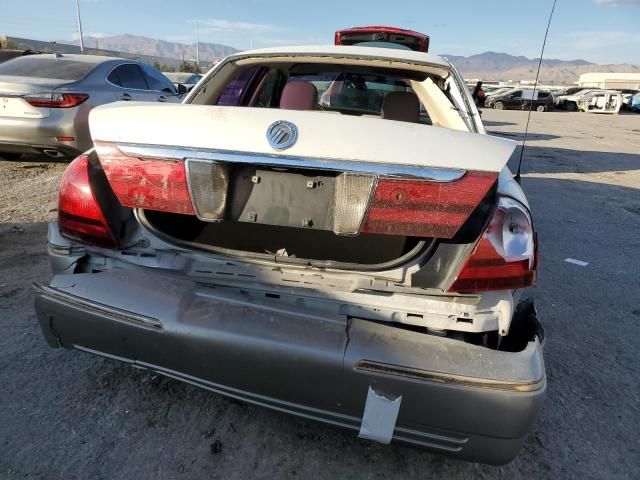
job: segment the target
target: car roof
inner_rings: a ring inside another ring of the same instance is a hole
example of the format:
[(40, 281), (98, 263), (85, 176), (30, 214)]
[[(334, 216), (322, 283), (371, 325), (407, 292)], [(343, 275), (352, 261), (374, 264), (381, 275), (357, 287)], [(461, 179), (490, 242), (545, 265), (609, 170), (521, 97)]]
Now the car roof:
[(29, 55), (23, 58), (43, 58), (65, 60), (69, 60), (73, 61), (97, 64), (109, 61), (115, 60), (136, 62), (132, 60), (128, 60), (123, 58), (117, 57), (103, 56), (95, 55), (73, 54), (32, 54), (34, 55)]
[(316, 55), (321, 56), (333, 56), (337, 58), (346, 56), (353, 57), (359, 57), (425, 64), (448, 68), (450, 67), (450, 63), (444, 58), (440, 56), (428, 53), (390, 48), (359, 46), (313, 45), (315, 46), (297, 46), (266, 48), (246, 51), (233, 54), (228, 57), (230, 59), (237, 59), (251, 57), (266, 56), (285, 56), (289, 55), (312, 56)]

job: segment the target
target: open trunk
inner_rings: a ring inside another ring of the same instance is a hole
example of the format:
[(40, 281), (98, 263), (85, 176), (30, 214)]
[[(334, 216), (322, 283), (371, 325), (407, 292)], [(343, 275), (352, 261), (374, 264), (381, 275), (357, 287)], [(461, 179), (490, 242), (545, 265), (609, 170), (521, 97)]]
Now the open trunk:
[(372, 234), (362, 234), (358, 236), (340, 236), (328, 231), (316, 231), (300, 228), (227, 221), (218, 223), (203, 222), (192, 216), (150, 211), (137, 214), (144, 225), (169, 241), (180, 245), (229, 255), (268, 259), (283, 263), (308, 264), (317, 266), (382, 270), (404, 262), (420, 253), (433, 243), (433, 239), (420, 239), (413, 237)]

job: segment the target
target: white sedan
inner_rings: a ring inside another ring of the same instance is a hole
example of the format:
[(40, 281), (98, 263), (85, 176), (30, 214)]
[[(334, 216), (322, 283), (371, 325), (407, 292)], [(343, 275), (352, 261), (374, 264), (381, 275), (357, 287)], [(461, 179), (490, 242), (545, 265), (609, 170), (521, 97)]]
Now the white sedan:
[(523, 293), (536, 282), (537, 242), (528, 201), (506, 166), (517, 144), (487, 135), (464, 81), (447, 60), (430, 54), (395, 49), (349, 46), (315, 46), (265, 49), (234, 54), (222, 61), (204, 77), (181, 105), (122, 104), (97, 108), (91, 113), (90, 126), (95, 148), (71, 162), (61, 184), (58, 221), (50, 224), (48, 243), (54, 279), (39, 288), (35, 306), (45, 337), (53, 347), (75, 348), (130, 363), (243, 401), (353, 430), (361, 437), (384, 443), (406, 442), (467, 460), (501, 464), (515, 458), (542, 404), (547, 389), (542, 349), (544, 335), (533, 305)]

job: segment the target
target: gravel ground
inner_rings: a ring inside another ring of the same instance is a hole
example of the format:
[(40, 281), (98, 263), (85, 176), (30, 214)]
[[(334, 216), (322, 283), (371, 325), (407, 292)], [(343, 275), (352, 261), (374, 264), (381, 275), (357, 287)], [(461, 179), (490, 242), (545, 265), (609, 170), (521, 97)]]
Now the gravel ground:
[[(532, 205), (540, 238), (542, 263), (539, 284), (534, 293), (548, 336), (545, 352), (549, 388), (546, 404), (518, 459), (506, 466), (496, 467), (461, 462), (404, 446), (381, 446), (359, 440), (351, 433), (233, 402), (185, 384), (87, 354), (46, 347), (33, 314), (31, 283), (49, 278), (46, 251), (46, 222), (55, 217), (56, 189), (65, 165), (31, 157), (20, 162), (0, 161), (0, 385), (0, 478), (94, 478), (179, 479), (224, 478), (429, 478), (638, 478), (640, 467), (640, 384), (637, 373), (640, 369), (636, 343), (640, 336), (640, 115), (604, 116), (560, 112), (534, 113), (524, 167), (524, 186)], [(496, 134), (521, 140), (526, 114), (513, 111), (484, 111), (487, 129)], [(564, 262), (569, 257), (588, 262), (586, 268)]]

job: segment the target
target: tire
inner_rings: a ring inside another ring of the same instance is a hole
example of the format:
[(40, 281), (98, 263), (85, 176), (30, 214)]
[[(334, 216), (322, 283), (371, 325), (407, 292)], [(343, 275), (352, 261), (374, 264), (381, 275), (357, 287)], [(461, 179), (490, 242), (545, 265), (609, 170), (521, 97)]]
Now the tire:
[(504, 103), (502, 102), (496, 102), (493, 107), (494, 109), (499, 110), (504, 110)]
[(547, 107), (543, 105), (539, 105), (536, 107), (536, 111), (539, 112), (543, 112), (547, 111)]
[(573, 112), (577, 111), (577, 104), (574, 102), (567, 102), (565, 105), (565, 109), (568, 111)]
[(20, 153), (8, 153), (0, 152), (0, 160), (14, 161), (18, 161), (21, 158), (22, 154)]

